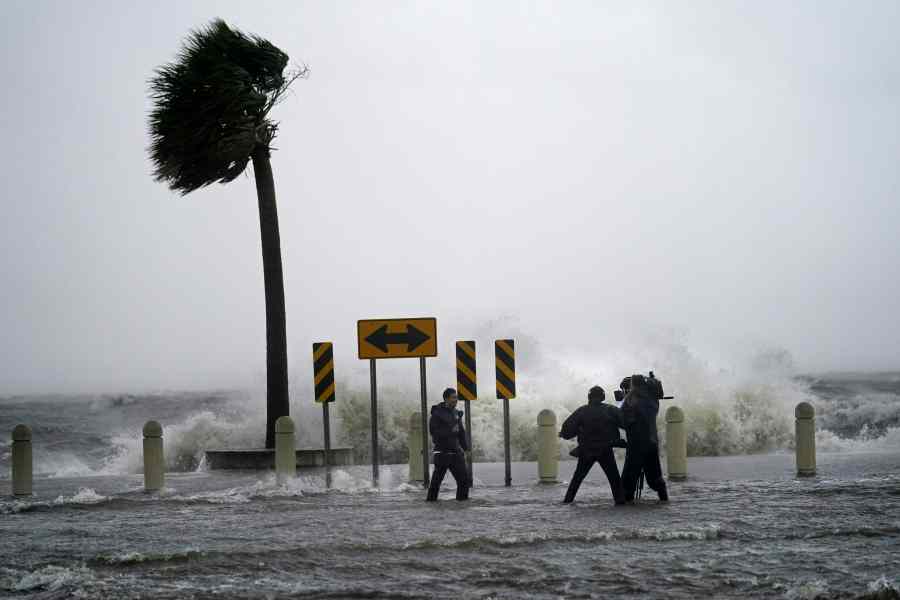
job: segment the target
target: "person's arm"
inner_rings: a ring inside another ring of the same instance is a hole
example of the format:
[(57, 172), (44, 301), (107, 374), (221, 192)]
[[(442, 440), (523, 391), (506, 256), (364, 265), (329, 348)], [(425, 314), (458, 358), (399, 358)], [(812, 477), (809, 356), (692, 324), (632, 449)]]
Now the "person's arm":
[(619, 429), (624, 429), (625, 425), (623, 415), (621, 410), (617, 407), (609, 405), (609, 409), (610, 408), (615, 420), (616, 424)]
[(581, 420), (582, 406), (575, 410), (563, 423), (558, 437), (569, 440), (576, 437), (580, 428)]
[(622, 403), (621, 410), (623, 426), (626, 429), (634, 423), (636, 419), (636, 408), (635, 404), (637, 400), (632, 392), (629, 392), (625, 397)]
[(432, 413), (429, 420), (429, 431), (432, 439), (437, 439), (441, 438), (447, 434), (443, 430), (442, 423), (442, 419), (436, 414)]

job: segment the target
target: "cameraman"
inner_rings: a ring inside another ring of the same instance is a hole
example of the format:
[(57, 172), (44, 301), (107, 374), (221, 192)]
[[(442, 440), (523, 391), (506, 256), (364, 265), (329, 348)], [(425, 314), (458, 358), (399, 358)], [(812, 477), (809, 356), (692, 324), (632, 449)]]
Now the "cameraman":
[[(625, 500), (631, 503), (634, 499), (638, 480), (642, 470), (650, 488), (657, 492), (660, 501), (668, 501), (666, 484), (663, 478), (659, 455), (659, 445), (656, 421), (659, 409), (659, 400), (663, 398), (662, 383), (651, 373), (649, 378), (639, 375), (632, 375), (621, 407), (628, 444), (622, 475), (624, 488)], [(625, 380), (621, 388), (626, 389)]]
[(625, 498), (621, 480), (612, 447), (623, 445), (619, 431), (624, 426), (622, 414), (617, 407), (604, 403), (605, 393), (600, 386), (590, 388), (588, 395), (588, 404), (580, 407), (564, 421), (559, 436), (565, 439), (571, 439), (577, 436), (579, 445), (572, 454), (578, 456), (578, 463), (565, 496), (564, 503), (572, 503), (582, 482), (595, 462), (598, 462), (606, 475), (616, 504), (625, 504)]

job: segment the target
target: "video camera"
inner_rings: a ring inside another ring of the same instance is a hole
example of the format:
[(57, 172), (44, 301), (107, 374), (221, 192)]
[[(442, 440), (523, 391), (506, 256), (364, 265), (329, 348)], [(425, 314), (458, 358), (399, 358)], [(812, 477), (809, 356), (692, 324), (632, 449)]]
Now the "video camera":
[(675, 396), (665, 396), (661, 381), (655, 375), (653, 371), (649, 371), (648, 376), (637, 374), (624, 378), (620, 384), (619, 389), (614, 390), (614, 394), (616, 402), (622, 402), (627, 394), (631, 391), (632, 386), (632, 382), (641, 387), (649, 391), (649, 393), (659, 399), (673, 399)]

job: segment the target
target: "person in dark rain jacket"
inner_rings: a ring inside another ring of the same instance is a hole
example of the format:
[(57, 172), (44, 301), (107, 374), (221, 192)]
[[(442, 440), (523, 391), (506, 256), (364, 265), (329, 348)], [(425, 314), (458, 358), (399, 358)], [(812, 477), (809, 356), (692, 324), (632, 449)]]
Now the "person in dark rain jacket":
[(436, 501), (445, 474), (449, 470), (457, 483), (456, 500), (467, 500), (470, 484), (464, 453), (469, 450), (468, 437), (462, 423), (463, 412), (455, 409), (458, 399), (456, 390), (448, 387), (443, 393), (443, 402), (432, 407), (429, 428), (434, 446), (434, 472), (431, 478), (426, 501)]
[(641, 472), (644, 473), (648, 486), (658, 493), (660, 501), (668, 501), (667, 485), (663, 477), (659, 455), (659, 445), (656, 421), (659, 409), (659, 400), (663, 398), (662, 383), (651, 374), (650, 379), (639, 374), (631, 376), (630, 389), (622, 403), (622, 410), (628, 442), (628, 447), (622, 475), (626, 501), (633, 502)]
[(622, 414), (617, 407), (604, 403), (605, 393), (601, 387), (595, 386), (590, 389), (588, 396), (588, 404), (579, 408), (564, 421), (559, 436), (565, 439), (577, 438), (578, 442), (577, 452), (578, 462), (565, 496), (564, 503), (572, 503), (581, 484), (595, 462), (599, 463), (607, 477), (616, 504), (624, 504), (624, 492), (612, 447), (623, 446), (619, 431), (624, 425)]

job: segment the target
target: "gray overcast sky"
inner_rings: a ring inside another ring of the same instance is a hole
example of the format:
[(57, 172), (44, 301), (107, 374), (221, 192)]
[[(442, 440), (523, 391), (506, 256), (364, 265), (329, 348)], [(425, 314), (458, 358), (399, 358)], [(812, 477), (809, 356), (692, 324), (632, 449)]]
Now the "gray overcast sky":
[(282, 124), (273, 161), (281, 222), (292, 376), (305, 376), (312, 341), (330, 339), (354, 362), (356, 318), (385, 316), (438, 316), (444, 361), (453, 341), (502, 316), (550, 348), (589, 353), (656, 329), (723, 347), (746, 344), (787, 349), (801, 370), (900, 368), (900, 210), (897, 160), (900, 148), (900, 3), (894, 2), (471, 2), (6, 2), (2, 4), (1, 156), (5, 178), (0, 229), (0, 393), (240, 386), (259, 380), (264, 369), (264, 311), (257, 209), (252, 175), (181, 198), (152, 180), (146, 153), (147, 81), (155, 67), (173, 58), (188, 30), (216, 18), (268, 38), (312, 72), (273, 114)]

